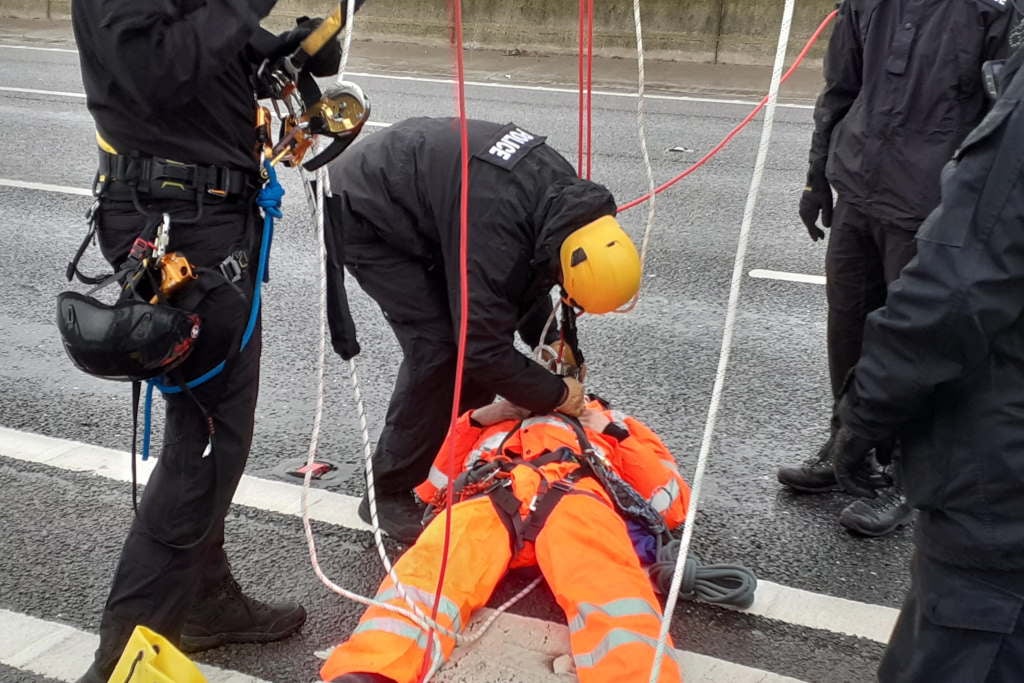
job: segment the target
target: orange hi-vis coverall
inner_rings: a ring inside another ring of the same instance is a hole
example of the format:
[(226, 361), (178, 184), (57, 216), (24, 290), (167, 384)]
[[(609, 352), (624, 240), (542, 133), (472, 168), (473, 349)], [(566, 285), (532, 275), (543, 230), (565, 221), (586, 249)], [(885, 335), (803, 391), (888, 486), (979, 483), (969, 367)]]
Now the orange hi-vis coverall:
[[(433, 464), (429, 478), (415, 490), (425, 502), (440, 503), (448, 485), (479, 462), (501, 461), (505, 465), (500, 474), (519, 503), (519, 518), (528, 522), (531, 501), (538, 510), (546, 491), (562, 490), (532, 543), (519, 541), (492, 496), (480, 494), (457, 502), (451, 509), (451, 535), (449, 555), (437, 622), (452, 631), (462, 631), (474, 610), (484, 606), (509, 568), (537, 565), (567, 617), (578, 679), (583, 683), (614, 683), (649, 679), (662, 613), (647, 572), (642, 568), (625, 523), (599, 481), (574, 459), (552, 461), (552, 452), (581, 452), (580, 440), (572, 425), (559, 415), (539, 416), (518, 421), (508, 420), (485, 427), (475, 425), (467, 412), (458, 420)], [(584, 428), (593, 451), (652, 505), (671, 530), (684, 522), (690, 491), (667, 447), (645, 424), (592, 400), (588, 407), (603, 410), (612, 424), (601, 433)], [(368, 607), (353, 635), (333, 651), (320, 672), (325, 682), (349, 672), (375, 672), (401, 683), (417, 682), (427, 653), (427, 635), (410, 619), (378, 607)], [(427, 615), (431, 613), (442, 559), (446, 513), (442, 510), (394, 566), (405, 591)], [(668, 648), (658, 680), (664, 683), (681, 681), (680, 667)], [(409, 609), (387, 577), (377, 591), (376, 600)], [(431, 647), (432, 658), (449, 657), (456, 643), (441, 633), (442, 653)]]

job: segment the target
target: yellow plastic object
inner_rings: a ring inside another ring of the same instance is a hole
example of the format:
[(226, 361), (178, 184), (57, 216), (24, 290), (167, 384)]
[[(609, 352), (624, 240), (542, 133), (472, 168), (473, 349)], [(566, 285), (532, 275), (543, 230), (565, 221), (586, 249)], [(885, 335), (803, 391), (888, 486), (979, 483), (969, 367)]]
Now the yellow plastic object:
[(641, 278), (641, 263), (636, 247), (614, 217), (606, 215), (576, 230), (565, 239), (560, 248), (560, 259), (563, 286), (573, 303), (589, 313), (600, 314), (611, 312), (627, 304), (639, 290)]
[(206, 679), (194, 663), (178, 650), (164, 637), (143, 626), (136, 626), (108, 683), (207, 683)]

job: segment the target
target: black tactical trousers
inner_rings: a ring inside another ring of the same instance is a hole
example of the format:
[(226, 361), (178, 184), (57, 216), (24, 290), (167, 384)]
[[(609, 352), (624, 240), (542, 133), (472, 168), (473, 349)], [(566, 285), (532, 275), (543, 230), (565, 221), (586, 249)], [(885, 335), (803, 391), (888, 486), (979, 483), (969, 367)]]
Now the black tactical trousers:
[[(249, 316), (261, 222), (254, 210), (244, 205), (208, 205), (199, 224), (174, 223), (175, 216), (186, 218), (196, 211), (193, 203), (165, 202), (148, 208), (172, 213), (171, 235), (168, 250), (184, 253), (193, 264), (212, 268), (239, 247), (250, 252), (250, 264), (240, 284), (241, 294), (225, 284), (212, 289), (193, 309), (201, 316), (202, 331), (192, 354), (180, 368), (182, 380), (194, 379), (228, 357), (228, 364), (218, 376), (193, 390), (194, 396), (212, 418), (215, 432), (210, 436), (205, 416), (196, 401), (182, 393), (166, 396), (163, 446), (126, 539), (102, 617), (99, 646), (94, 669), (104, 676), (109, 675), (134, 627), (141, 623), (177, 643), (194, 596), (210, 591), (231, 575), (224, 549), (224, 519), (245, 465), (251, 443), (258, 390), (261, 335), (259, 321), (245, 350), (234, 354)], [(98, 224), (99, 241), (105, 257), (115, 265), (123, 261), (129, 247), (149, 219), (139, 215), (129, 203), (111, 202), (104, 204)]]
[(878, 672), (879, 682), (884, 683), (1016, 683), (1024, 679), (1024, 572), (968, 570), (943, 564), (927, 558), (917, 551), (913, 559), (911, 588), (901, 611)]
[(838, 397), (845, 379), (860, 357), (866, 318), (869, 313), (885, 304), (888, 287), (916, 253), (915, 232), (879, 221), (861, 212), (840, 198), (836, 205), (833, 225), (830, 232), (826, 258), (827, 295), (828, 305), (827, 342), (830, 378), (834, 398)]
[[(403, 356), (383, 427), (373, 457), (375, 489), (378, 494), (396, 494), (409, 491), (427, 478), (431, 464), (443, 442), (449, 424), (454, 391), (457, 348), (444, 273), (421, 262), (382, 241), (361, 241), (356, 243), (346, 240), (344, 262), (364, 291), (377, 302), (396, 336)], [(485, 405), (494, 400), (494, 393), (467, 378), (463, 383), (459, 413)]]

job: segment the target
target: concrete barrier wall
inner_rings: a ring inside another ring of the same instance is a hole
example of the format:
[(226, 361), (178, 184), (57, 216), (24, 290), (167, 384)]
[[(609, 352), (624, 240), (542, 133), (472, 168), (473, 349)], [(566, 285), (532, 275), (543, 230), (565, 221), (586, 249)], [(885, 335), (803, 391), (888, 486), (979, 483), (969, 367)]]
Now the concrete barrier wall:
[[(783, 0), (641, 0), (646, 54), (653, 59), (741, 64), (770, 64), (774, 55), (783, 6)], [(463, 0), (464, 37), (468, 47), (545, 52), (575, 52), (578, 44), (578, 3), (571, 0)], [(443, 43), (450, 40), (445, 0), (369, 0), (359, 14), (358, 30), (361, 37), (408, 42)], [(635, 37), (631, 2), (627, 0), (595, 0), (595, 54), (607, 56), (631, 56), (634, 52)], [(835, 0), (801, 0), (797, 6), (791, 34), (790, 55), (798, 50), (829, 11), (835, 7)], [(31, 18), (67, 19), (71, 0), (0, 0), (0, 16)], [(323, 0), (280, 0), (270, 19), (278, 24), (300, 15), (323, 15), (332, 4)], [(826, 41), (821, 40), (810, 57), (821, 57)]]

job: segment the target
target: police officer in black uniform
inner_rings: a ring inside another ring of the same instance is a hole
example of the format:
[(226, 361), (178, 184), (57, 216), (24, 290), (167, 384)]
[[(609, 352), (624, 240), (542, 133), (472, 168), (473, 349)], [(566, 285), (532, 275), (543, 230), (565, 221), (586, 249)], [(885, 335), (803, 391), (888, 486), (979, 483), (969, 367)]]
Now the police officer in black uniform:
[[(860, 354), (865, 315), (884, 303), (887, 289), (914, 254), (914, 232), (939, 201), (939, 174), (955, 148), (983, 117), (988, 105), (981, 80), (981, 63), (1004, 56), (1012, 11), (1006, 0), (842, 0), (823, 68), (826, 84), (817, 101), (806, 186), (800, 201), (800, 215), (813, 241), (825, 237), (816, 220), (831, 228), (826, 257), (828, 313), (827, 346), (832, 392), (835, 397)], [(910, 520), (911, 512), (897, 486), (884, 491), (871, 501), (855, 501), (842, 512), (839, 522), (851, 531), (870, 536), (885, 535)], [(815, 457), (799, 465), (782, 467), (777, 474), (780, 482), (798, 491), (814, 493), (837, 490), (826, 444)], [(891, 445), (879, 448), (878, 460), (887, 461)], [(833, 215), (833, 187), (838, 195)]]
[[(331, 185), (336, 194), (328, 206), (333, 228), (328, 231), (330, 320), (333, 346), (343, 357), (352, 353), (353, 335), (345, 324), (343, 270), (347, 267), (363, 289), (378, 303), (396, 335), (404, 356), (373, 461), (380, 527), (391, 536), (411, 543), (419, 533), (422, 513), (409, 492), (429, 475), (431, 463), (445, 436), (453, 399), (459, 313), (460, 149), (459, 121), (446, 118), (413, 118), (375, 133), (345, 153), (331, 168)], [(634, 245), (615, 220), (616, 204), (606, 187), (578, 177), (570, 164), (537, 135), (517, 125), (469, 120), (470, 169), (468, 237), (469, 318), (461, 412), (490, 402), (496, 394), (540, 414), (556, 409), (575, 415), (583, 408), (583, 387), (573, 378), (559, 378), (515, 349), (513, 343), (516, 330), (531, 348), (538, 344), (551, 307), (550, 289), (560, 282), (575, 305), (591, 313), (606, 313), (631, 301), (640, 284), (640, 262)], [(369, 522), (368, 501), (364, 496), (359, 515)]]
[[(102, 253), (115, 268), (123, 264), (136, 237), (153, 234), (164, 213), (170, 217), (169, 252), (180, 252), (196, 266), (216, 271), (224, 264), (224, 279), (189, 306), (202, 318), (201, 336), (176, 377), (188, 382), (227, 360), (224, 370), (190, 392), (167, 396), (163, 448), (123, 548), (101, 621), (100, 644), (93, 664), (81, 681), (106, 681), (135, 625), (146, 625), (191, 652), (231, 642), (278, 640), (296, 632), (305, 621), (305, 609), (293, 602), (264, 603), (244, 595), (233, 577), (223, 548), (224, 519), (250, 450), (258, 390), (261, 345), (259, 324), (242, 352), (238, 344), (250, 315), (255, 271), (262, 221), (254, 201), (260, 184), (253, 73), (263, 57), (248, 45), (277, 0), (174, 0), (160, 3), (131, 0), (75, 0), (73, 22), (89, 110), (95, 119), (99, 149), (97, 233)], [(276, 43), (281, 48), (294, 47), (313, 26), (308, 22)], [(310, 67), (322, 72), (337, 68), (337, 50)]]
[(968, 136), (942, 174), (942, 203), (928, 218), (917, 234), (917, 254), (890, 289), (885, 307), (868, 316), (862, 353), (838, 408), (841, 426), (830, 449), (839, 481), (852, 493), (871, 495), (870, 472), (864, 465), (872, 446), (898, 435), (904, 447), (899, 463), (909, 502), (918, 510), (911, 587), (878, 673), (882, 683), (949, 681), (1021, 681), (1024, 670), (1024, 425), (1020, 409), (1024, 402), (1024, 172), (1024, 54), (1018, 49), (1006, 66), (1006, 90), (980, 125)]

